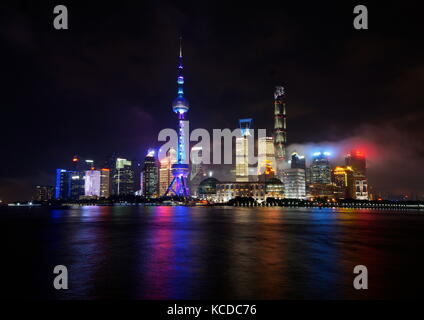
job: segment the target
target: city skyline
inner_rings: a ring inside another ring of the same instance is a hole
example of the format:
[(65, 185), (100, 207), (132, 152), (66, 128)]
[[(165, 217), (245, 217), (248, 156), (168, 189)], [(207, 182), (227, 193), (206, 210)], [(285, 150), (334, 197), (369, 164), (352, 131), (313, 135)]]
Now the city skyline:
[[(78, 301), (104, 301), (121, 314), (135, 307), (142, 318), (191, 317), (272, 318), (291, 309), (330, 313), (335, 301), (363, 314), (373, 301), (417, 300), (422, 296), (424, 262), (419, 253), (424, 250), (424, 129), (424, 97), (421, 87), (424, 82), (424, 43), (419, 35), (423, 25), (422, 10), (415, 1), (382, 3), (309, 1), (248, 2), (244, 1), (178, 1), (168, 0), (67, 2), (4, 0), (0, 6), (0, 98), (0, 209), (2, 254), (3, 300), (10, 306), (29, 302), (32, 315), (38, 311), (58, 317), (65, 304), (82, 304)], [(83, 303), (98, 315), (98, 303)], [(53, 301), (64, 301), (56, 305), (61, 311), (50, 310)], [(122, 301), (132, 301), (129, 309), (121, 306)], [(382, 312), (380, 303), (375, 306), (376, 315)], [(401, 314), (411, 311), (400, 305)], [(72, 307), (71, 312), (87, 315)]]
[[(318, 19), (307, 11), (305, 15), (297, 14), (299, 21), (267, 19), (261, 24), (247, 23), (231, 9), (221, 17), (227, 22), (234, 17), (236, 21), (224, 30), (218, 24), (218, 12), (213, 10), (205, 24), (195, 19), (194, 23), (200, 30), (192, 29), (193, 8), (168, 4), (148, 4), (153, 11), (165, 9), (164, 16), (146, 18), (157, 24), (172, 18), (160, 32), (153, 28), (141, 33), (141, 16), (134, 22), (124, 22), (106, 5), (93, 18), (100, 26), (87, 25), (86, 16), (95, 9), (70, 6), (71, 28), (66, 35), (50, 29), (50, 8), (41, 6), (18, 12), (11, 7), (8, 11), (13, 18), (19, 17), (22, 22), (18, 28), (7, 18), (1, 22), (5, 27), (2, 35), (9, 47), (1, 53), (10, 64), (5, 69), (4, 87), (14, 87), (4, 92), (4, 102), (9, 106), (4, 116), (11, 120), (2, 127), (2, 136), (8, 137), (4, 143), (0, 177), (0, 199), (7, 201), (19, 200), (32, 195), (34, 185), (53, 184), (55, 168), (63, 167), (72, 155), (77, 154), (101, 160), (113, 151), (129, 159), (142, 159), (162, 127), (175, 128), (174, 118), (168, 107), (174, 91), (175, 50), (179, 33), (184, 34), (189, 75), (187, 92), (194, 107), (188, 118), (195, 128), (235, 128), (239, 118), (254, 117), (255, 126), (273, 130), (273, 87), (283, 83), (288, 89), (288, 152), (297, 151), (306, 155), (305, 150), (332, 148), (350, 150), (354, 145), (363, 148), (369, 156), (372, 179), (392, 193), (421, 192), (422, 171), (420, 165), (423, 159), (422, 131), (419, 124), (423, 116), (420, 106), (422, 101), (417, 86), (422, 76), (421, 59), (411, 50), (400, 52), (412, 39), (407, 30), (414, 23), (414, 19), (396, 28), (386, 30), (378, 27), (377, 21), (393, 14), (395, 8), (389, 6), (377, 15), (374, 29), (361, 33), (351, 29), (351, 8), (337, 7), (332, 10), (346, 13), (340, 30), (331, 29), (319, 41), (313, 39), (319, 32), (310, 29)], [(319, 19), (328, 26), (343, 21), (330, 12), (322, 13), (332, 19)], [(102, 27), (116, 29), (110, 38), (98, 37)], [(403, 35), (387, 42), (384, 37), (375, 38), (382, 33)], [(300, 11), (295, 5), (284, 7), (286, 16)], [(108, 26), (104, 17), (116, 17), (116, 25)], [(179, 31), (170, 27), (173, 21), (179, 21)], [(243, 14), (252, 16), (252, 8), (245, 7)], [(271, 13), (267, 10), (254, 19), (261, 19)], [(46, 19), (46, 24), (36, 18), (37, 13)], [(258, 53), (244, 50), (253, 45)], [(49, 66), (42, 71), (37, 68), (40, 64)], [(131, 6), (124, 6), (122, 10), (129, 12)], [(372, 53), (365, 58), (363, 51)], [(377, 59), (384, 52), (384, 59)], [(211, 111), (204, 117), (205, 110)]]

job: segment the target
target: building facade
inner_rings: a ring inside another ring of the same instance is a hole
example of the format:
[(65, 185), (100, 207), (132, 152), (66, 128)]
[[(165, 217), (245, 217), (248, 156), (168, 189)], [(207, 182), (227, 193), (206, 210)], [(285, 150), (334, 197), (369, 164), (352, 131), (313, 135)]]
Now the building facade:
[(33, 199), (34, 201), (43, 202), (51, 200), (54, 198), (55, 190), (55, 188), (51, 186), (43, 186), (37, 185), (35, 188), (34, 196)]
[(277, 86), (274, 93), (274, 120), (275, 118), (274, 127), (274, 141), (275, 151), (276, 169), (277, 179), (283, 180), (284, 173), (283, 172), (285, 166), (286, 158), (286, 145), (287, 141), (286, 124), (286, 113), (285, 92), (283, 86)]
[[(174, 148), (170, 148), (166, 153), (166, 156), (162, 159), (160, 160), (159, 175), (159, 196), (164, 196), (173, 179), (172, 170), (172, 165), (177, 162), (176, 155), (176, 151)], [(167, 196), (171, 196), (175, 195), (172, 191)]]
[(190, 185), (190, 192), (191, 196), (196, 197), (198, 197), (198, 189), (199, 185), (206, 175), (204, 171), (204, 168), (202, 164), (203, 150), (201, 146), (194, 146), (191, 150), (191, 166), (189, 183)]
[(311, 180), (311, 184), (331, 184), (331, 172), (330, 163), (328, 158), (330, 154), (327, 152), (314, 152), (312, 163), (310, 167)]
[(70, 171), (69, 171), (65, 169), (57, 169), (56, 172), (55, 199), (67, 199), (69, 198), (70, 182)]
[(259, 180), (263, 180), (260, 177), (263, 175), (274, 173), (275, 175), (276, 169), (275, 151), (274, 142), (274, 137), (260, 137), (258, 140), (258, 158), (257, 173)]
[(155, 152), (150, 150), (145, 158), (142, 173), (142, 188), (141, 188), (143, 196), (148, 198), (157, 197), (159, 190), (159, 174), (157, 162), (155, 156)]
[(355, 178), (355, 198), (359, 200), (369, 200), (368, 182), (367, 181), (366, 179), (361, 179)]
[(110, 169), (106, 168), (104, 168), (100, 170), (100, 197), (104, 198), (108, 198), (110, 195)]
[(236, 151), (235, 155), (236, 169), (236, 182), (249, 182), (249, 142), (250, 130), (252, 119), (240, 119), (239, 121), (241, 133), (241, 136), (236, 138)]
[(78, 200), (83, 197), (84, 197), (85, 193), (85, 172), (83, 171), (71, 171), (70, 174), (70, 182), (69, 195), (68, 199), (71, 200)]
[(365, 155), (362, 151), (354, 150), (346, 155), (345, 160), (346, 166), (350, 166), (353, 170), (354, 181), (355, 187), (355, 198), (359, 200), (369, 200), (369, 194), (366, 167), (366, 159)]
[(210, 177), (206, 179), (205, 179), (199, 184), (198, 189), (198, 197), (203, 200), (207, 200), (213, 202), (217, 201), (217, 184), (221, 183), (215, 178), (211, 177)]
[(349, 166), (337, 166), (332, 170), (333, 180), (334, 185), (338, 188), (336, 198), (341, 199), (352, 199), (356, 198), (355, 191), (355, 186), (354, 173), (353, 169)]
[(284, 178), (283, 178), (285, 198), (292, 199), (299, 199), (303, 200), (306, 199), (306, 190), (305, 173), (305, 169), (299, 168), (290, 168), (285, 170), (284, 171)]
[(300, 155), (296, 152), (293, 152), (291, 156), (290, 165), (291, 168), (294, 169), (302, 169), (306, 170), (306, 162), (305, 157)]
[(111, 170), (112, 174), (112, 193), (117, 196), (122, 195), (133, 195), (135, 192), (135, 172), (133, 168), (132, 162), (124, 158), (116, 158), (114, 166)]
[(266, 191), (264, 183), (256, 182), (223, 182), (217, 184), (216, 195), (217, 202), (222, 203), (228, 202), (228, 201), (237, 197), (252, 197), (257, 201), (261, 202), (266, 200)]
[(101, 191), (101, 172), (98, 170), (87, 170), (86, 172), (85, 170), (84, 183), (84, 196), (87, 197), (100, 197)]

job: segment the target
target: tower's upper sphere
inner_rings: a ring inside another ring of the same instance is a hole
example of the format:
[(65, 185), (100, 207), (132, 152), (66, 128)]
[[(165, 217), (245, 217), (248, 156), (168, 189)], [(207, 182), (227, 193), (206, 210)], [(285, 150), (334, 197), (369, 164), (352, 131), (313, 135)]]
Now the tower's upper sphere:
[(173, 101), (172, 106), (174, 112), (177, 113), (186, 113), (189, 109), (189, 105), (188, 101), (184, 97), (180, 96)]

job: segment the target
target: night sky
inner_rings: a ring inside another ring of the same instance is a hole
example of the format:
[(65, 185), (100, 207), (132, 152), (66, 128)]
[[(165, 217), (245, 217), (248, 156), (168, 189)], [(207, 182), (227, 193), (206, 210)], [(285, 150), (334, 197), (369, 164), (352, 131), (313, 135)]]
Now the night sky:
[[(176, 95), (178, 40), (180, 34), (184, 36), (185, 94), (191, 106), (188, 116), (192, 128), (236, 128), (239, 118), (250, 117), (254, 119), (254, 128), (273, 128), (273, 93), (275, 85), (284, 85), (287, 95), (288, 133), (289, 150), (296, 149), (307, 154), (315, 148), (328, 146), (336, 151), (333, 162), (340, 162), (342, 155), (352, 147), (364, 148), (369, 158), (369, 181), (376, 190), (393, 193), (413, 192), (424, 195), (424, 96), (423, 92), (424, 70), (422, 10), (409, 1), (376, 5), (366, 1), (335, 3), (320, 1), (239, 2), (198, 1), (194, 2), (140, 1), (9, 1), (0, 5), (1, 124), (0, 199), (8, 201), (30, 198), (35, 184), (54, 184), (55, 168), (68, 167), (73, 154), (102, 161), (113, 152), (128, 158), (144, 158), (148, 147), (158, 146), (157, 135), (162, 128), (176, 128), (176, 118), (171, 109), (171, 103)], [(367, 4), (369, 12), (369, 30), (353, 29), (353, 7), (358, 4)], [(54, 30), (53, 25), (53, 7), (58, 4), (65, 4), (69, 11), (69, 30)]]

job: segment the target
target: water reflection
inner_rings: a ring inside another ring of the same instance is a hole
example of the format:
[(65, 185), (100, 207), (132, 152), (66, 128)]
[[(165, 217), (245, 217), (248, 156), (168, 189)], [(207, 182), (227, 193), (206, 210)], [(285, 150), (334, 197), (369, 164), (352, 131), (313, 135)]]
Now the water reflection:
[(197, 253), (197, 232), (194, 228), (195, 223), (192, 216), (190, 209), (186, 207), (171, 207), (162, 206), (158, 207), (154, 207), (148, 222), (148, 230), (144, 236), (139, 253), (139, 258), (142, 262), (143, 269), (138, 271), (143, 274), (142, 279), (143, 288), (140, 297), (150, 299), (161, 299), (194, 298), (189, 294), (195, 284), (192, 279), (197, 277), (193, 272), (197, 267), (196, 257)]
[[(326, 208), (320, 209), (298, 208), (237, 208), (141, 207), (84, 207), (67, 210), (54, 210), (38, 209), (30, 215), (26, 212), (2, 216), (2, 225), (6, 226), (7, 243), (16, 265), (24, 265), (30, 261), (32, 273), (27, 292), (28, 298), (92, 299), (105, 298), (172, 299), (225, 298), (232, 299), (377, 299), (418, 295), (424, 282), (422, 271), (424, 266), (419, 254), (424, 248), (422, 233), (424, 222), (422, 215), (398, 213), (385, 210)], [(52, 290), (52, 268), (59, 264), (67, 265), (69, 272), (70, 289), (65, 292)], [(353, 267), (360, 264), (368, 266), (371, 288), (365, 292), (353, 290)]]

